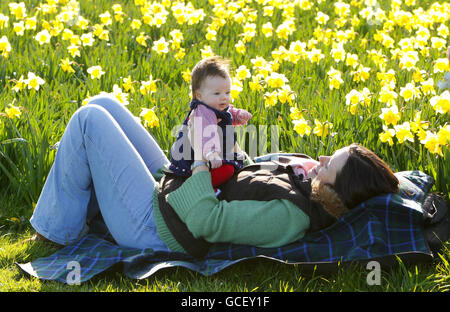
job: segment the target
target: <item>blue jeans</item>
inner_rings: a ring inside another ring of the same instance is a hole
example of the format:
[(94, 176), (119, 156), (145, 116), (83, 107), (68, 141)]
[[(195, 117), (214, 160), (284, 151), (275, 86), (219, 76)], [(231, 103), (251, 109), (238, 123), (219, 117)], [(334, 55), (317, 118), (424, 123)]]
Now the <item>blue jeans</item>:
[(170, 163), (162, 150), (148, 132), (123, 105), (110, 95), (100, 95), (92, 98), (87, 105), (78, 109), (71, 118), (61, 139), (54, 163), (50, 171), (30, 222), (36, 231), (50, 240), (62, 245), (72, 244), (89, 232), (89, 222), (100, 212), (109, 231), (119, 245), (136, 248), (152, 248), (156, 250), (168, 250), (167, 246), (161, 241), (156, 230), (153, 212), (153, 192), (157, 184), (152, 175), (161, 167)]

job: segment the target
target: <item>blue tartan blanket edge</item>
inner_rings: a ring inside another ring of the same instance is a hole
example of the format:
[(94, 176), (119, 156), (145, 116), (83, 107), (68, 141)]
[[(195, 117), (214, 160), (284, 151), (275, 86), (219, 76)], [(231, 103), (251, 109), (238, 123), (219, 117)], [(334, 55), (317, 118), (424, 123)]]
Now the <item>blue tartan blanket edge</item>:
[(374, 259), (394, 259), (399, 256), (412, 255), (421, 261), (431, 260), (433, 256), (422, 233), (422, 217), (421, 204), (434, 183), (433, 178), (420, 171), (404, 171), (396, 173), (401, 183), (400, 193), (390, 194), (373, 198), (353, 209), (328, 228), (307, 235), (299, 241), (277, 248), (260, 248), (251, 246), (228, 244), (215, 244), (204, 258), (198, 259), (181, 253), (156, 251), (151, 249), (136, 249), (119, 246), (96, 234), (88, 234), (75, 244), (64, 247), (48, 257), (39, 258), (27, 263), (15, 263), (18, 267), (29, 275), (45, 280), (53, 280), (68, 284), (75, 282), (82, 283), (120, 263), (124, 274), (130, 278), (141, 279), (149, 277), (162, 269), (173, 267), (183, 267), (207, 276), (213, 275), (234, 264), (250, 259), (260, 258), (290, 264), (309, 266), (326, 266), (357, 261), (362, 262)]

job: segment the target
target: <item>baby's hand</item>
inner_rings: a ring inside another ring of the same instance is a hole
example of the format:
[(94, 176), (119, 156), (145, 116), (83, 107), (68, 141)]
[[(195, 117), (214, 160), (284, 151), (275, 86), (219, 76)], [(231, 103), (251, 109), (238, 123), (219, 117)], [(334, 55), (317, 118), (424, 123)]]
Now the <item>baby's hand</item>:
[(243, 110), (240, 110), (237, 117), (239, 122), (242, 123), (246, 123), (250, 118), (251, 120), (252, 116), (248, 111), (241, 109)]
[(217, 152), (213, 152), (215, 153), (210, 153), (207, 157), (207, 161), (209, 161), (211, 165), (211, 169), (220, 168), (218, 167), (222, 166), (222, 159), (218, 154)]

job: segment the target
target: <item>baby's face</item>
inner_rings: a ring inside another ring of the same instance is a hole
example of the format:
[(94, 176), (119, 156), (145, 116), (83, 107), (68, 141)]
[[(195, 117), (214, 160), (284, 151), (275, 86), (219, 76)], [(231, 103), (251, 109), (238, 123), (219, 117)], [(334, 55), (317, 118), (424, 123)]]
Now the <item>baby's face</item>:
[(231, 86), (231, 81), (230, 77), (224, 78), (220, 76), (209, 76), (201, 83), (201, 87), (196, 92), (196, 96), (198, 100), (203, 102), (208, 105), (218, 110), (222, 111), (230, 106), (231, 98), (230, 92)]

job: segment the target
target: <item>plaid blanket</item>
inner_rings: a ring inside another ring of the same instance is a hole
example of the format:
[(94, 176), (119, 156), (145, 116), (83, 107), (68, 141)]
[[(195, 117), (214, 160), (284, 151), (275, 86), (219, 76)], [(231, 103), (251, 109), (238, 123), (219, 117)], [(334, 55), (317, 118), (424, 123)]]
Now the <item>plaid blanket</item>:
[(362, 262), (374, 259), (390, 259), (391, 263), (396, 262), (396, 256), (415, 255), (417, 261), (431, 260), (433, 256), (424, 238), (422, 231), (423, 219), (421, 205), (426, 195), (434, 183), (433, 178), (419, 171), (405, 171), (396, 173), (400, 181), (400, 191), (396, 194), (389, 194), (372, 198), (353, 209), (331, 226), (323, 230), (309, 234), (297, 242), (277, 248), (266, 248), (229, 244), (215, 244), (204, 258), (198, 259), (180, 253), (155, 251), (151, 249), (135, 249), (122, 247), (114, 244), (102, 237), (94, 234), (89, 234), (75, 244), (67, 246), (48, 257), (40, 258), (25, 264), (16, 263), (21, 269), (33, 276), (46, 280), (55, 280), (69, 284), (77, 272), (77, 281), (83, 282), (119, 263), (123, 264), (123, 271), (126, 276), (137, 279), (143, 279), (163, 268), (181, 266), (198, 272), (206, 276), (212, 275), (238, 262), (248, 259), (261, 257), (289, 264), (318, 267), (356, 261)]

